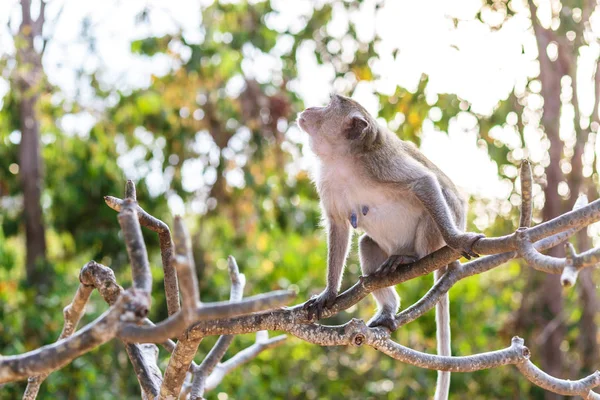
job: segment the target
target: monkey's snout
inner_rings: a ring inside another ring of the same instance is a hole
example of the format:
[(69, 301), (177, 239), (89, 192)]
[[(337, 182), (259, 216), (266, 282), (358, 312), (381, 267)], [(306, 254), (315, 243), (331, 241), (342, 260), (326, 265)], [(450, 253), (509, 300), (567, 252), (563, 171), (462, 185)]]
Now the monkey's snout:
[(302, 129), (305, 131), (307, 131), (307, 124), (306, 126), (307, 120), (305, 115), (306, 109), (305, 111), (299, 114), (297, 120), (297, 122), (301, 129)]
[(297, 122), (299, 126), (303, 129), (304, 129), (305, 123), (306, 122), (304, 118), (300, 115), (297, 119)]

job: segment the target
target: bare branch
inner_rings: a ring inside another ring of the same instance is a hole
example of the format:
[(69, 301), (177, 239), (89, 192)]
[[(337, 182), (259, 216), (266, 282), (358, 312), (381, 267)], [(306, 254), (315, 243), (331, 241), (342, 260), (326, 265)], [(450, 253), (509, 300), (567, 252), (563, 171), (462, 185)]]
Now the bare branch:
[[(193, 315), (192, 321), (187, 321), (181, 312), (170, 317), (166, 320), (159, 323), (152, 327), (147, 326), (125, 325), (120, 328), (119, 337), (126, 341), (150, 343), (161, 343), (172, 337), (176, 337), (191, 324), (204, 321), (229, 318), (254, 313), (265, 310), (271, 310), (275, 308), (280, 307), (288, 303), (296, 297), (294, 292), (281, 290), (253, 296), (236, 303), (232, 303), (228, 301), (211, 303), (203, 305), (196, 309)], [(255, 329), (248, 332), (254, 332), (261, 329)], [(199, 338), (195, 334), (192, 338)], [(276, 313), (276, 311), (271, 311), (271, 313)]]
[(568, 395), (572, 396), (577, 395), (588, 398), (592, 389), (600, 385), (600, 372), (598, 371), (582, 379), (574, 381), (555, 378), (544, 372), (528, 360), (526, 362), (518, 363), (515, 365), (523, 375), (534, 384), (546, 390), (563, 395)]
[(132, 180), (128, 180), (126, 181), (125, 194), (125, 198), (130, 199), (134, 202), (137, 203), (137, 194), (135, 185), (133, 181)]
[(36, 350), (16, 356), (0, 356), (0, 383), (4, 383), (23, 379), (32, 376), (51, 372), (62, 367), (81, 355), (107, 342), (116, 336), (121, 320), (137, 321), (142, 319), (141, 312), (148, 309), (147, 296), (142, 292), (133, 288), (124, 292), (111, 308), (94, 321), (75, 334), (56, 343), (42, 347)]
[(33, 23), (31, 15), (31, 0), (21, 0), (21, 9), (22, 21), (20, 27), (20, 31), (24, 30), (26, 26), (29, 26), (29, 29), (32, 29), (32, 25)]
[[(595, 201), (583, 207), (569, 212), (533, 227), (528, 230), (531, 242), (536, 242), (542, 239), (569, 229), (585, 226), (600, 220), (600, 199)], [(483, 238), (476, 242), (473, 247), (478, 254), (494, 254), (502, 252), (517, 250), (518, 245), (515, 233), (497, 238)]]
[[(162, 382), (162, 377), (157, 365), (157, 361), (154, 354), (158, 355), (158, 350), (156, 346), (151, 344), (139, 344), (125, 343), (125, 347), (131, 362), (144, 396), (149, 398), (153, 398), (157, 396)], [(82, 269), (80, 273), (80, 281), (84, 284), (97, 289), (104, 300), (110, 305), (114, 304), (121, 294), (123, 290), (121, 286), (117, 284), (113, 271), (109, 268), (94, 261), (89, 261)], [(147, 319), (143, 322), (151, 323)]]
[[(453, 285), (460, 280), (473, 275), (485, 272), (504, 263), (518, 256), (516, 252), (508, 252), (491, 256), (483, 257), (460, 266), (449, 271), (434, 285), (431, 290), (417, 302), (397, 315), (397, 320), (400, 326), (410, 322), (416, 319), (434, 307), (441, 297), (450, 290)], [(566, 240), (579, 230), (574, 228), (567, 231), (556, 234), (540, 241), (535, 244), (535, 249), (542, 251), (552, 248)], [(574, 210), (581, 208), (587, 204), (587, 196), (581, 196), (574, 206)]]
[(158, 349), (156, 345), (152, 344), (126, 344), (125, 348), (129, 357), (139, 382), (143, 399), (154, 400), (159, 393), (162, 382), (162, 374), (157, 364), (158, 358)]
[(152, 287), (152, 278), (145, 244), (142, 237), (141, 228), (138, 219), (135, 207), (135, 203), (133, 199), (126, 199), (123, 204), (122, 209), (118, 216), (119, 223), (123, 232), (124, 239), (131, 264), (133, 283), (134, 287), (146, 292), (150, 298)]
[(567, 395), (582, 395), (589, 396), (589, 391), (600, 384), (600, 373), (597, 372), (588, 377), (578, 381), (561, 380), (544, 373), (529, 361), (530, 353), (522, 339), (517, 337), (513, 338), (511, 346), (502, 350), (494, 351), (468, 356), (441, 356), (424, 353), (403, 346), (391, 340), (388, 331), (380, 328), (369, 328), (360, 320), (354, 319), (343, 326), (326, 326), (311, 324), (300, 325), (296, 323), (289, 332), (306, 341), (326, 346), (343, 345), (359, 346), (366, 344), (388, 355), (393, 358), (408, 364), (429, 369), (456, 372), (468, 372), (497, 367), (502, 365), (513, 364), (532, 382), (548, 390)]
[(456, 372), (469, 372), (493, 368), (504, 365), (511, 364), (517, 364), (525, 360), (529, 357), (529, 350), (523, 344), (522, 338), (513, 338), (511, 346), (505, 349), (468, 356), (441, 356), (424, 353), (403, 346), (380, 334), (370, 334), (367, 339), (367, 343), (393, 358), (408, 364), (429, 369)]
[[(183, 316), (183, 320), (188, 324), (192, 319), (195, 311), (198, 307), (200, 302), (198, 285), (195, 266), (191, 251), (190, 239), (181, 217), (177, 216), (174, 222), (175, 264), (181, 289), (182, 301), (182, 308), (178, 314)], [(165, 372), (165, 378), (160, 390), (160, 399), (167, 398), (177, 398), (180, 392), (184, 381), (202, 338), (189, 339), (185, 335), (181, 335), (170, 358), (169, 363)]]
[(528, 236), (528, 230), (520, 228), (518, 232), (519, 244), (519, 255), (522, 256), (529, 265), (538, 270), (548, 273), (555, 274), (562, 273), (562, 282), (564, 286), (572, 286), (575, 282), (578, 271), (584, 268), (597, 265), (600, 261), (600, 249), (591, 249), (579, 255), (575, 253), (575, 251), (571, 246), (567, 246), (568, 258), (560, 258), (544, 255), (538, 252), (532, 244)]
[(531, 165), (528, 160), (523, 160), (520, 171), (521, 189), (521, 198), (522, 202), (521, 206), (520, 227), (530, 227), (531, 223), (532, 215), (532, 174)]
[[(136, 209), (140, 224), (145, 227), (157, 233), (159, 237), (160, 248), (164, 275), (164, 282), (167, 305), (168, 315), (173, 315), (180, 309), (179, 300), (179, 292), (176, 272), (174, 265), (174, 252), (173, 245), (169, 228), (166, 223), (150, 215), (136, 203)], [(120, 212), (123, 204), (123, 200), (110, 196), (105, 196), (104, 199), (106, 204), (115, 211)]]
[(578, 255), (574, 255), (573, 265), (579, 269), (591, 266), (597, 265), (600, 261), (600, 249), (596, 248), (584, 252)]
[(574, 267), (575, 249), (571, 243), (565, 243), (565, 252), (566, 256), (565, 261), (565, 266), (562, 273), (561, 278), (561, 283), (563, 287), (569, 287), (574, 285), (576, 281), (578, 274), (578, 269)]
[(194, 339), (181, 338), (177, 343), (169, 361), (169, 363), (165, 372), (165, 376), (160, 391), (160, 395), (159, 399), (177, 399), (189, 368), (192, 362), (202, 338)]
[(45, 21), (45, 11), (47, 3), (47, 2), (43, 0), (40, 0), (40, 8), (38, 17), (32, 24), (32, 29), (33, 35), (41, 37), (43, 32), (43, 28)]
[(186, 319), (192, 318), (194, 312), (198, 307), (200, 302), (198, 285), (194, 261), (191, 252), (191, 248), (189, 236), (181, 218), (177, 215), (174, 222), (174, 237), (176, 257), (175, 258), (175, 264), (180, 284), (182, 303), (182, 311)]
[[(233, 340), (234, 335), (221, 335), (218, 340), (199, 366), (194, 371), (192, 385), (191, 399), (195, 399), (202, 398), (205, 390), (206, 380), (223, 357)], [(240, 274), (236, 259), (232, 256), (228, 256), (228, 266), (231, 283), (230, 302), (236, 302), (241, 300), (243, 296), (243, 291), (245, 284), (245, 276)], [(257, 337), (258, 340), (258, 332)]]
[(540, 271), (552, 274), (562, 273), (565, 262), (564, 258), (561, 259), (541, 254), (535, 249), (528, 237), (528, 233), (526, 228), (519, 228), (518, 232), (519, 242), (519, 247), (518, 254), (532, 267)]
[[(93, 290), (93, 287), (88, 285), (80, 284), (77, 290), (72, 302), (64, 308), (63, 312), (64, 318), (64, 323), (62, 331), (57, 341), (59, 341), (72, 335), (76, 328), (85, 310), (86, 305)], [(22, 400), (32, 400), (36, 398), (42, 383), (50, 373), (46, 373), (36, 376), (32, 376), (28, 378), (28, 383)]]
[[(142, 208), (136, 202), (136, 210), (138, 214), (139, 221), (141, 225), (155, 232), (159, 233), (169, 231), (167, 224), (153, 216), (149, 214)], [(118, 212), (122, 210), (124, 200), (111, 196), (104, 196), (105, 203), (112, 209)]]
[[(280, 346), (287, 339), (286, 335), (280, 335), (272, 338), (268, 338), (268, 331), (260, 331), (256, 333), (256, 342), (251, 346), (241, 351), (231, 358), (223, 363), (219, 363), (207, 378), (205, 384), (205, 390), (209, 391), (217, 387), (218, 385), (228, 373), (255, 358), (262, 352), (268, 349)], [(194, 382), (192, 385), (191, 399), (201, 398), (201, 394), (195, 397), (194, 386)]]
[(118, 285), (113, 271), (109, 268), (92, 260), (85, 265), (80, 272), (79, 279), (82, 284), (96, 288), (101, 296), (109, 305), (113, 305), (122, 293), (123, 289), (120, 285)]
[(419, 352), (400, 345), (389, 339), (385, 340), (377, 335), (367, 335), (367, 343), (394, 358), (406, 363), (424, 368), (457, 372), (466, 372), (487, 369), (508, 364), (514, 364), (527, 379), (546, 390), (563, 395), (578, 395), (588, 398), (592, 389), (600, 385), (600, 371), (577, 381), (564, 380), (553, 377), (545, 373), (529, 361), (530, 354), (522, 339), (517, 337), (513, 338), (511, 346), (503, 350), (462, 357), (442, 357)]

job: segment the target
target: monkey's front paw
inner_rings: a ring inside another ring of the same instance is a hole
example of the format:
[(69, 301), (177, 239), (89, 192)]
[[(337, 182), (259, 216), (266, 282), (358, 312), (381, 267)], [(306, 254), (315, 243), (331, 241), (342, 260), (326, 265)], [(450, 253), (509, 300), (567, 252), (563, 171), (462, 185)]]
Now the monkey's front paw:
[(462, 256), (469, 260), (469, 259), (479, 257), (479, 255), (473, 251), (472, 246), (473, 248), (474, 243), (480, 239), (485, 237), (486, 235), (469, 232), (465, 232), (463, 233), (459, 233), (450, 238), (446, 241), (447, 245), (453, 249), (461, 253)]
[(316, 320), (320, 320), (324, 310), (332, 307), (337, 297), (337, 292), (331, 290), (325, 289), (320, 295), (314, 296), (304, 304), (303, 309), (308, 311), (308, 317), (311, 321), (316, 314)]
[(398, 326), (398, 322), (396, 319), (394, 314), (390, 313), (379, 313), (373, 317), (367, 324), (368, 327), (383, 327), (387, 328), (391, 332), (397, 331)]
[(380, 276), (384, 276), (389, 274), (393, 272), (401, 265), (406, 265), (411, 264), (417, 261), (416, 257), (408, 255), (392, 255), (379, 267), (375, 273), (375, 275)]

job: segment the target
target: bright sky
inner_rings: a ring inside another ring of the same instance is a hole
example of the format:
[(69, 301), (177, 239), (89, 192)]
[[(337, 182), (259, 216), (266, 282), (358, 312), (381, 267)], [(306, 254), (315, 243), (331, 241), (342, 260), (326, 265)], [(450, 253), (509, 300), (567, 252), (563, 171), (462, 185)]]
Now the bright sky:
[[(340, 39), (339, 44), (343, 54), (352, 51), (354, 45), (344, 38), (350, 20), (357, 24), (358, 39), (369, 42), (376, 34), (383, 38), (378, 49), (381, 58), (372, 64), (376, 79), (372, 82), (360, 82), (352, 96), (376, 115), (379, 105), (374, 92), (393, 93), (397, 85), (414, 89), (423, 73), (429, 75), (428, 98), (435, 100), (437, 93), (454, 93), (470, 103), (474, 112), (489, 115), (499, 100), (505, 99), (515, 86), (522, 92), (528, 77), (535, 77), (537, 72), (535, 39), (528, 30), (530, 25), (525, 0), (511, 2), (517, 14), (499, 29), (495, 29), (474, 19), (481, 6), (481, 0), (446, 0), (388, 1), (376, 12), (373, 0), (366, 0), (359, 11), (348, 15), (341, 6), (334, 9), (332, 21), (326, 27), (329, 34)], [(131, 41), (151, 34), (156, 35), (175, 32), (181, 26), (187, 40), (200, 42), (200, 8), (208, 1), (194, 0), (137, 0), (96, 2), (75, 0), (52, 0), (47, 8), (48, 20), (53, 20), (60, 8), (64, 9), (53, 35), (44, 60), (45, 69), (51, 81), (60, 86), (68, 97), (79, 96), (93, 104), (89, 94), (75, 85), (74, 71), (80, 67), (89, 72), (101, 67), (103, 81), (114, 87), (143, 87), (149, 84), (152, 74), (163, 75), (174, 66), (167, 56), (158, 55), (149, 59), (132, 55), (129, 50)], [(496, 165), (478, 145), (476, 119), (472, 114), (464, 112), (451, 123), (448, 134), (436, 130), (430, 120), (424, 121), (422, 150), (468, 193), (491, 199), (506, 199), (511, 187), (498, 179)], [(292, 85), (308, 106), (325, 104), (334, 89), (343, 90), (349, 82), (334, 81), (333, 66), (318, 65), (314, 53), (314, 43), (305, 43), (298, 52), (299, 79)], [(271, 28), (298, 30), (302, 28), (299, 15), (310, 15), (314, 2), (307, 0), (273, 0), (272, 5), (280, 13), (268, 17), (266, 21)], [(266, 80), (280, 68), (276, 54), (288, 45), (282, 40), (271, 55), (260, 54), (253, 56), (244, 65), (244, 72), (260, 80)], [(0, 4), (0, 27), (5, 27), (10, 18), (12, 30), (16, 30), (20, 17), (17, 0), (2, 0)], [(99, 58), (90, 57), (86, 49), (86, 41), (81, 39), (81, 21), (87, 17), (94, 28)], [(63, 118), (62, 127), (68, 131), (88, 130), (95, 119), (90, 115)], [(528, 155), (535, 163), (548, 156), (540, 145), (540, 133), (533, 130), (525, 135), (530, 138)], [(495, 130), (496, 137), (503, 142), (514, 143), (518, 137), (511, 126)], [(11, 36), (6, 29), (0, 29), (0, 53), (13, 53)], [(135, 26), (135, 16), (144, 5), (150, 5), (150, 24)], [(290, 125), (287, 133), (291, 141), (305, 142), (305, 137)], [(580, 91), (588, 97), (580, 99), (583, 108), (590, 108), (591, 96), (587, 86)], [(307, 167), (308, 159), (300, 156), (296, 166)], [(0, 96), (7, 88), (6, 82), (0, 78)], [(449, 16), (461, 21), (456, 29)], [(492, 22), (499, 16), (490, 14), (487, 19)], [(540, 101), (536, 94), (529, 100)], [(398, 56), (394, 58), (392, 54), (397, 48)], [(592, 58), (598, 49), (591, 49)], [(524, 156), (520, 150), (514, 156)]]

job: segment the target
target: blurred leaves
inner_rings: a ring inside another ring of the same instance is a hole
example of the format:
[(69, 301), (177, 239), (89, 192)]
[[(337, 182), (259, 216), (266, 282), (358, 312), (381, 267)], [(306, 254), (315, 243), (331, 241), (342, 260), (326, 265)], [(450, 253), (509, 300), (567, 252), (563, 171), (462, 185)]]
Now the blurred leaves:
[[(43, 140), (42, 154), (46, 165), (43, 204), (49, 232), (49, 251), (56, 278), (54, 293), (42, 298), (22, 284), (24, 234), (20, 219), (21, 204), (16, 167), (19, 138), (18, 115), (12, 90), (0, 102), (0, 322), (0, 354), (24, 352), (55, 340), (62, 326), (61, 312), (77, 288), (79, 268), (92, 257), (114, 268), (121, 286), (129, 285), (128, 262), (114, 211), (104, 205), (102, 195), (122, 196), (125, 179), (135, 179), (141, 206), (170, 225), (172, 210), (187, 212), (203, 301), (226, 300), (230, 289), (225, 257), (234, 254), (247, 278), (246, 295), (282, 288), (298, 289), (300, 300), (320, 292), (325, 283), (326, 243), (320, 224), (319, 202), (307, 172), (298, 166), (303, 151), (289, 133), (296, 115), (304, 106), (290, 84), (297, 76), (298, 50), (303, 43), (314, 43), (317, 62), (333, 66), (335, 79), (343, 80), (345, 94), (351, 94), (358, 83), (379, 79), (373, 68), (379, 37), (362, 43), (352, 21), (344, 37), (357, 48), (348, 58), (330, 48), (341, 47), (341, 38), (329, 36), (326, 28), (335, 6), (357, 11), (360, 2), (332, 1), (301, 17), (304, 26), (293, 31), (276, 30), (267, 21), (279, 12), (267, 1), (215, 2), (202, 8), (202, 24), (196, 28), (200, 39), (192, 40), (182, 33), (143, 37), (130, 43), (131, 52), (141, 58), (169, 57), (173, 67), (164, 76), (153, 76), (149, 86), (130, 91), (102, 83), (102, 71), (83, 73), (102, 108), (89, 131), (68, 132), (59, 121), (88, 111), (83, 103), (59, 101), (60, 88), (44, 87), (40, 112)], [(232, 398), (364, 398), (368, 399), (429, 398), (437, 373), (404, 365), (368, 348), (320, 348), (292, 338), (281, 348), (263, 353), (258, 359), (228, 376), (209, 398), (222, 391)], [(513, 311), (519, 307), (523, 282), (519, 277), (520, 265), (514, 262), (487, 274), (466, 279), (451, 290), (453, 353), (463, 355), (505, 347), (510, 341)], [(453, 94), (428, 94), (428, 76), (422, 76), (414, 89), (397, 87), (389, 94), (376, 93), (381, 106), (379, 114), (402, 139), (419, 143), (424, 123), (446, 133), (461, 113), (474, 117), (480, 141), (505, 178), (503, 166), (518, 164), (510, 156), (511, 148), (494, 137), (492, 129), (506, 124), (508, 114), (517, 108), (513, 96), (500, 103), (489, 117), (473, 114), (468, 103)], [(48, 379), (39, 398), (139, 398), (139, 389), (121, 343), (114, 342), (80, 358)], [(539, 398), (543, 396), (510, 367), (470, 374), (453, 374), (452, 392), (474, 399), (507, 398)], [(394, 334), (399, 343), (424, 351), (435, 352), (434, 314), (429, 313)], [(153, 320), (166, 317), (161, 280), (162, 274), (156, 234), (144, 231), (155, 278)], [(417, 301), (432, 285), (429, 276), (399, 286), (403, 307)], [(326, 322), (340, 325), (352, 317), (368, 319), (375, 309), (371, 298)], [(496, 213), (485, 234), (499, 235), (512, 231), (516, 214), (509, 211), (507, 216)], [(278, 66), (265, 77), (252, 74), (248, 66), (258, 57), (274, 57)], [(477, 17), (483, 19), (513, 13), (510, 2), (488, 2)], [(361, 274), (355, 251), (349, 260), (343, 287), (349, 287)], [(84, 324), (107, 308), (98, 296), (93, 296)], [(24, 384), (3, 386), (0, 399), (20, 397)], [(253, 335), (237, 336), (228, 356), (252, 343)], [(150, 9), (144, 8), (137, 16), (135, 24), (151, 24)], [(84, 30), (90, 49), (95, 50), (92, 25), (86, 20)], [(215, 339), (206, 338), (196, 360), (207, 352)], [(0, 61), (0, 72), (7, 72), (9, 65)], [(283, 51), (277, 45), (288, 41), (291, 45)], [(485, 210), (499, 208), (485, 203)], [(172, 206), (182, 202), (183, 210)]]

